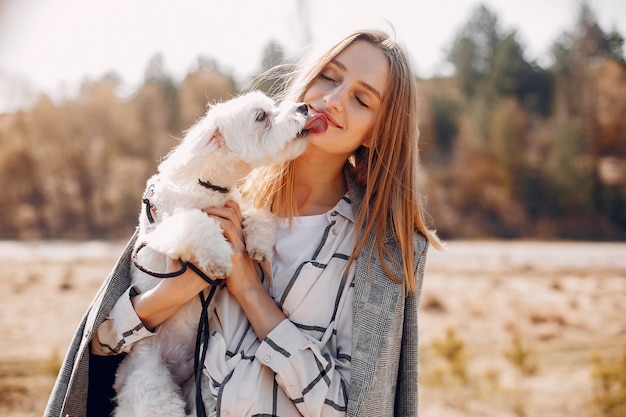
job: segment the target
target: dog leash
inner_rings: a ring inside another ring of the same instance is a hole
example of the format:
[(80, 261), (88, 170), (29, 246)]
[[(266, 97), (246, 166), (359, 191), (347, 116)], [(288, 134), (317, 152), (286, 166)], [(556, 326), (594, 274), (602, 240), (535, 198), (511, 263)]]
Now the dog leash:
[(200, 276), (204, 280), (212, 286), (206, 299), (205, 300), (203, 292), (198, 293), (202, 307), (202, 310), (198, 326), (194, 356), (194, 370), (196, 390), (196, 413), (198, 417), (207, 417), (202, 395), (202, 371), (208, 348), (209, 326), (208, 308), (215, 294), (217, 289), (225, 283), (225, 279), (212, 279), (196, 266), (191, 263), (187, 263), (190, 269)]
[(206, 355), (209, 343), (209, 306), (217, 289), (225, 283), (226, 279), (212, 279), (199, 268), (193, 264), (188, 262), (187, 266), (205, 281), (212, 285), (206, 300), (202, 291), (198, 295), (202, 306), (202, 310), (198, 324), (198, 331), (196, 334), (196, 346), (194, 352), (194, 358), (193, 367), (196, 385), (196, 413), (198, 417), (207, 417), (206, 411), (204, 407), (204, 401), (202, 398), (202, 369)]
[(133, 250), (132, 257), (132, 261), (135, 266), (141, 271), (149, 275), (159, 279), (166, 278), (171, 278), (179, 276), (186, 272), (187, 268), (190, 264), (179, 259), (178, 260), (180, 266), (179, 270), (167, 273), (162, 273), (150, 270), (139, 263), (137, 259), (138, 254), (140, 250), (147, 246), (147, 242), (142, 242)]
[(169, 273), (160, 273), (149, 270), (138, 263), (136, 258), (138, 251), (147, 245), (144, 241), (133, 253), (133, 262), (138, 269), (150, 275), (160, 279), (165, 278), (171, 278), (182, 275), (188, 268), (192, 270), (206, 282), (212, 285), (207, 297), (205, 299), (203, 291), (198, 294), (202, 308), (197, 330), (194, 354), (194, 374), (196, 393), (196, 412), (198, 417), (207, 417), (202, 395), (202, 371), (208, 348), (209, 326), (208, 308), (218, 288), (225, 283), (225, 279), (212, 279), (194, 264), (189, 262), (185, 262), (180, 259), (177, 260), (181, 266), (180, 270)]
[(144, 203), (146, 215), (148, 219), (151, 224), (155, 222), (155, 221), (152, 214), (153, 205), (151, 204), (150, 197), (154, 194), (155, 184), (153, 183), (148, 186), (148, 187), (145, 192), (142, 199), (142, 203)]
[[(202, 371), (208, 348), (209, 326), (208, 308), (218, 288), (225, 284), (225, 279), (212, 279), (196, 266), (192, 263), (178, 260), (180, 266), (179, 270), (167, 273), (161, 273), (150, 270), (139, 263), (137, 258), (139, 251), (147, 245), (147, 242), (142, 242), (133, 250), (132, 259), (133, 264), (141, 271), (156, 278), (163, 279), (172, 278), (182, 275), (188, 268), (192, 270), (206, 282), (210, 284), (211, 288), (206, 300), (202, 291), (198, 294), (202, 308), (199, 320), (194, 353), (194, 374), (196, 393), (196, 413), (198, 417), (207, 417), (202, 395)], [(148, 219), (149, 223), (153, 224), (155, 220), (152, 214), (153, 206), (150, 199), (154, 192), (155, 184), (150, 184), (147, 189), (141, 202), (145, 204), (145, 213)], [(210, 183), (199, 180), (199, 184), (207, 188), (223, 193), (229, 192), (227, 188), (216, 186)]]

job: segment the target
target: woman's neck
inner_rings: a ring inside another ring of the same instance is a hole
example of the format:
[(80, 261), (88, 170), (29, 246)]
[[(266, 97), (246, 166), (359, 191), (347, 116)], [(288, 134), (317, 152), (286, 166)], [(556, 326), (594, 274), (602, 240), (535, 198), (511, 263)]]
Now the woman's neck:
[(324, 213), (333, 208), (344, 195), (347, 191), (347, 187), (343, 173), (343, 164), (331, 164), (327, 161), (317, 163), (313, 160), (309, 158), (299, 158), (295, 163), (295, 188), (297, 208), (297, 215), (302, 216), (320, 214)]

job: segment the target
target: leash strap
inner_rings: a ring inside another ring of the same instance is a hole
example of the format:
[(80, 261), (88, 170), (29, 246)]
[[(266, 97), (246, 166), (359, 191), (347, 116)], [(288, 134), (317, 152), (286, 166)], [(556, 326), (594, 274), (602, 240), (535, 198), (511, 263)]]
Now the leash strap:
[(209, 329), (208, 308), (219, 286), (224, 285), (225, 279), (212, 279), (192, 263), (186, 263), (190, 268), (204, 280), (208, 283), (212, 285), (206, 300), (204, 294), (200, 291), (199, 296), (202, 307), (202, 309), (197, 332), (194, 357), (194, 368), (196, 391), (196, 415), (199, 417), (207, 417), (202, 395), (202, 371), (208, 348)]
[[(140, 271), (157, 278), (171, 278), (182, 275), (186, 271), (188, 267), (192, 270), (206, 282), (212, 285), (206, 300), (202, 291), (198, 294), (202, 308), (197, 331), (194, 355), (194, 373), (196, 392), (196, 413), (198, 417), (207, 417), (202, 395), (202, 371), (208, 348), (209, 328), (208, 309), (217, 289), (225, 283), (225, 279), (213, 279), (206, 275), (203, 271), (193, 264), (189, 262), (185, 262), (178, 258), (180, 269), (176, 271), (168, 273), (161, 273), (150, 270), (141, 265), (137, 260), (138, 252), (147, 245), (147, 242), (143, 242), (133, 251), (132, 260), (134, 264)], [(152, 206), (150, 199), (154, 192), (155, 185), (151, 183), (145, 192), (142, 201), (145, 206), (145, 213), (149, 223), (154, 224), (155, 220), (152, 214)], [(228, 188), (221, 187), (199, 180), (199, 184), (206, 188), (223, 193), (228, 193)]]
[(203, 400), (202, 391), (202, 387), (203, 367), (207, 352), (208, 346), (209, 329), (208, 324), (208, 308), (217, 288), (216, 286), (213, 286), (210, 291), (208, 296), (205, 300), (203, 293), (198, 294), (202, 305), (202, 312), (200, 318), (197, 332), (194, 359), (194, 368), (196, 393), (196, 415), (199, 417), (207, 417), (207, 415)]
[(142, 200), (143, 204), (144, 202), (146, 215), (150, 223), (152, 224), (156, 221), (155, 220), (152, 215), (152, 205), (149, 199), (152, 195), (153, 195), (155, 186), (154, 184), (150, 184), (146, 190), (143, 196)]
[[(133, 252), (132, 256), (132, 260), (135, 266), (141, 271), (156, 278), (172, 278), (181, 275), (186, 271), (187, 267), (192, 264), (184, 262), (180, 258), (178, 261), (181, 267), (179, 270), (173, 272), (167, 273), (161, 273), (150, 270), (141, 265), (138, 261), (137, 258), (139, 251), (144, 248), (147, 244), (146, 242), (142, 242)], [(196, 268), (196, 272), (200, 270)]]
[(181, 266), (180, 270), (169, 273), (160, 273), (149, 270), (138, 263), (137, 259), (137, 252), (147, 245), (144, 241), (133, 253), (133, 262), (138, 269), (156, 278), (172, 278), (180, 275), (185, 272), (188, 268), (192, 270), (206, 282), (212, 285), (206, 300), (202, 291), (198, 294), (202, 308), (201, 314), (199, 320), (196, 338), (194, 356), (194, 374), (196, 390), (196, 412), (198, 417), (207, 417), (202, 396), (202, 390), (201, 386), (203, 365), (207, 354), (209, 333), (209, 327), (208, 308), (218, 288), (225, 283), (225, 279), (213, 279), (206, 275), (200, 268), (189, 262), (185, 262), (180, 259), (178, 261)]

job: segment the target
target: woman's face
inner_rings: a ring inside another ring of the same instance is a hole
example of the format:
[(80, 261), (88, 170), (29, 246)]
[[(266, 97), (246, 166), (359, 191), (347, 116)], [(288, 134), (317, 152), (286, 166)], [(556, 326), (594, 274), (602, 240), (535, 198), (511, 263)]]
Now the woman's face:
[(328, 118), (328, 128), (324, 133), (311, 134), (309, 148), (316, 148), (327, 153), (347, 158), (361, 145), (368, 146), (365, 140), (373, 126), (381, 106), (381, 100), (386, 91), (390, 63), (382, 50), (366, 41), (358, 40), (351, 44), (333, 59), (314, 80), (304, 95), (304, 100), (310, 108), (310, 114), (322, 113)]

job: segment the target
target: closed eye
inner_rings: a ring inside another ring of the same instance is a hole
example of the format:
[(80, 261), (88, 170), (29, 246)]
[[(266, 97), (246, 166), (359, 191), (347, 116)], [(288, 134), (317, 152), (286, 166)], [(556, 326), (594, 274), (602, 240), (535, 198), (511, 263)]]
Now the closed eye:
[(319, 76), (322, 79), (328, 81), (335, 82), (335, 80), (327, 75), (323, 73), (320, 73)]
[(357, 96), (356, 95), (354, 96), (359, 105), (365, 108), (369, 108), (369, 106), (361, 99)]

